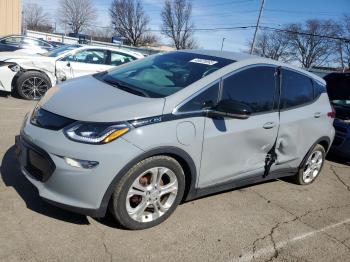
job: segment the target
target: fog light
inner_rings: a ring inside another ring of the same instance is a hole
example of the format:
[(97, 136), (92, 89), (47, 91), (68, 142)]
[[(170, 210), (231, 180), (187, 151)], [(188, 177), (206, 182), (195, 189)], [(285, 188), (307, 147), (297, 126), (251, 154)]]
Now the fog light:
[(67, 164), (73, 167), (79, 168), (90, 169), (91, 169), (95, 167), (100, 163), (96, 161), (82, 160), (76, 159), (65, 157), (63, 157), (63, 158)]

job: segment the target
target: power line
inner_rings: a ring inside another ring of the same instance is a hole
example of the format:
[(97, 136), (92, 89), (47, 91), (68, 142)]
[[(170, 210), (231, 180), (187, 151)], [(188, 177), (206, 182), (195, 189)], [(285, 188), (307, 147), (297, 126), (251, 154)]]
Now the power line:
[(293, 34), (303, 35), (317, 37), (330, 39), (334, 40), (338, 40), (346, 42), (350, 42), (350, 39), (345, 38), (341, 37), (331, 36), (327, 35), (313, 34), (305, 32), (302, 32), (285, 29), (275, 28), (274, 27), (262, 26), (261, 28), (266, 30), (270, 30), (279, 32), (283, 32)]

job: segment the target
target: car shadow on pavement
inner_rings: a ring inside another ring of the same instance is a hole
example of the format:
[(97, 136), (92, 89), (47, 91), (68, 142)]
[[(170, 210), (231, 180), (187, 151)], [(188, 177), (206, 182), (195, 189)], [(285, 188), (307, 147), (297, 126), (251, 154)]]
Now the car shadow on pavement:
[(350, 160), (342, 157), (338, 155), (334, 154), (330, 152), (330, 153), (327, 154), (326, 159), (326, 160), (334, 162), (338, 164), (347, 165), (349, 166), (350, 164)]
[(78, 224), (89, 224), (89, 220), (85, 216), (73, 213), (53, 206), (47, 203), (41, 199), (36, 189), (22, 174), (15, 156), (15, 147), (13, 146), (8, 149), (3, 158), (2, 163), (0, 169), (2, 179), (6, 186), (13, 187), (24, 201), (29, 209), (35, 212), (60, 220), (71, 223)]

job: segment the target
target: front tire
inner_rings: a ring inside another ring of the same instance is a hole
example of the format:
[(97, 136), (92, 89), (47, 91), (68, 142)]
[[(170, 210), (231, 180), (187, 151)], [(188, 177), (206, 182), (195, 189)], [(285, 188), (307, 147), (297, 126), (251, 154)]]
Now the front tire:
[(113, 194), (110, 208), (116, 220), (125, 228), (136, 230), (149, 228), (158, 225), (168, 218), (174, 211), (181, 201), (184, 193), (185, 185), (185, 176), (181, 165), (173, 158), (166, 156), (154, 156), (141, 161), (131, 168), (125, 176), (123, 176), (117, 185)]
[(51, 86), (51, 82), (49, 78), (43, 73), (35, 71), (26, 71), (19, 75), (16, 82), (16, 90), (18, 95), (22, 98), (28, 100), (39, 100), (46, 92)]
[(319, 144), (317, 144), (309, 153), (305, 158), (305, 160), (298, 172), (294, 177), (294, 180), (297, 184), (302, 185), (308, 185), (314, 182), (319, 175), (321, 171), (324, 164), (326, 152), (323, 146)]

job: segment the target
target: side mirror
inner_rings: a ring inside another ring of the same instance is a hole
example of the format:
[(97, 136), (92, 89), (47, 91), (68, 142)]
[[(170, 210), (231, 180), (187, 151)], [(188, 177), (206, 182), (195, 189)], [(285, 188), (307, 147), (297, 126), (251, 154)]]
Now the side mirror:
[(212, 118), (221, 117), (226, 117), (240, 119), (245, 119), (249, 118), (252, 112), (252, 110), (248, 105), (231, 100), (227, 99), (228, 100), (221, 100), (216, 106), (211, 109), (210, 108), (207, 112), (209, 117), (214, 117)]

